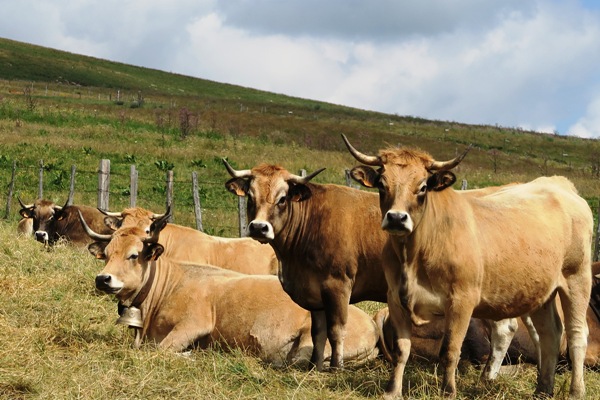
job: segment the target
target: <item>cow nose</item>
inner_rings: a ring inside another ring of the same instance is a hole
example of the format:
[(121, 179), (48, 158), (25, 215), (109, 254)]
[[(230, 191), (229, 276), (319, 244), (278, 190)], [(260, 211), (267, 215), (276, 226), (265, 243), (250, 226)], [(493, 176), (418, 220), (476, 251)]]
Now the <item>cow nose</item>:
[(382, 224), (382, 229), (396, 233), (402, 233), (411, 232), (413, 228), (412, 220), (409, 214), (405, 212), (401, 211), (395, 211), (390, 210), (386, 214)]
[(248, 228), (249, 232), (249, 236), (260, 241), (261, 239), (268, 240), (272, 240), (274, 237), (273, 230), (271, 224), (265, 221), (250, 221)]
[(37, 241), (43, 242), (47, 242), (48, 240), (48, 236), (47, 232), (43, 231), (36, 231), (35, 233), (35, 237)]
[(105, 289), (110, 287), (111, 279), (111, 275), (105, 274), (100, 274), (102, 275), (97, 275), (95, 279), (96, 288), (100, 290), (105, 290)]

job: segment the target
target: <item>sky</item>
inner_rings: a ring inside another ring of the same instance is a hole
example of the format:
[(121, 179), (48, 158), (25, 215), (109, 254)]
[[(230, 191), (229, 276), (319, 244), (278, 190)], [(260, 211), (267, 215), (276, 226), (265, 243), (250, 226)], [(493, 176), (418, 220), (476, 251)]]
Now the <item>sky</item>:
[(3, 18), (0, 28), (0, 37), (115, 61), (288, 95), (392, 114), (463, 123), (494, 125), (590, 138), (600, 138), (600, 0), (204, 0), (0, 0)]

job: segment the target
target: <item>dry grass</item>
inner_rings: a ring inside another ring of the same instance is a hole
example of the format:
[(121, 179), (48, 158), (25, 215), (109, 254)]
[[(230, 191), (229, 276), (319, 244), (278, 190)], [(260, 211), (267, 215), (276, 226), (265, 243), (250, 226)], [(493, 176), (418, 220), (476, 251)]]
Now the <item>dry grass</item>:
[[(380, 397), (389, 375), (389, 365), (378, 359), (366, 365), (352, 366), (338, 373), (306, 371), (294, 368), (274, 369), (238, 351), (226, 352), (221, 350), (199, 351), (183, 356), (160, 351), (149, 345), (137, 350), (130, 349), (131, 337), (124, 327), (115, 325), (116, 305), (112, 298), (96, 293), (93, 284), (95, 275), (102, 266), (87, 253), (64, 244), (49, 252), (30, 238), (16, 237), (14, 224), (0, 222), (0, 347), (0, 399), (95, 399), (99, 398), (144, 399), (180, 398), (185, 399), (359, 399)], [(535, 373), (531, 366), (521, 369), (517, 375), (505, 376), (487, 387), (478, 382), (479, 370), (466, 364), (460, 366), (458, 382), (459, 398), (506, 399), (529, 399), (534, 389)], [(440, 376), (436, 364), (412, 361), (407, 368), (405, 387), (411, 398), (421, 399), (437, 398)], [(596, 372), (587, 371), (586, 376), (589, 398), (600, 398), (600, 378)], [(557, 374), (557, 398), (566, 398), (565, 392), (570, 374)], [(376, 303), (362, 303), (362, 307), (371, 313), (380, 306)]]

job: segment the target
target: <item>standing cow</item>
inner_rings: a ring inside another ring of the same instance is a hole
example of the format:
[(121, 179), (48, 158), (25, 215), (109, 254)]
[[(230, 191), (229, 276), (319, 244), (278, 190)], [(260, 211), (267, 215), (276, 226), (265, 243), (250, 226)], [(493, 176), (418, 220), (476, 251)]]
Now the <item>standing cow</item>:
[[(242, 349), (266, 362), (277, 365), (307, 362), (312, 350), (309, 313), (296, 305), (282, 289), (277, 277), (270, 275), (248, 275), (208, 265), (172, 260), (164, 257), (165, 249), (157, 240), (166, 223), (167, 216), (156, 221), (150, 232), (135, 226), (121, 228), (110, 235), (100, 235), (90, 230), (82, 219), (82, 224), (94, 242), (88, 248), (97, 258), (105, 260), (104, 268), (95, 279), (97, 289), (114, 296), (126, 307), (139, 307), (142, 317), (141, 334), (136, 342), (138, 346), (142, 340), (156, 343), (160, 348), (179, 351), (195, 346), (206, 348), (213, 344)], [(360, 309), (353, 307), (348, 311), (353, 330), (349, 338), (348, 360), (364, 361), (377, 355), (377, 329), (372, 319)]]
[(585, 317), (591, 289), (591, 249), (593, 218), (589, 205), (578, 194), (572, 183), (563, 177), (539, 178), (529, 183), (514, 185), (489, 195), (476, 198), (461, 196), (450, 187), (457, 179), (450, 170), (458, 165), (467, 152), (447, 162), (436, 161), (425, 152), (400, 148), (381, 150), (377, 156), (369, 156), (356, 151), (342, 134), (351, 155), (366, 166), (355, 167), (351, 172), (353, 178), (362, 184), (379, 190), (382, 221), (380, 227), (390, 235), (383, 253), (383, 267), (389, 287), (388, 304), (397, 337), (394, 355), (393, 373), (386, 389), (386, 397), (401, 395), (403, 374), (410, 349), (411, 320), (416, 325), (426, 324), (435, 315), (445, 314), (446, 322), (442, 362), (444, 366), (443, 389), (448, 395), (456, 396), (455, 371), (471, 315), (478, 318), (501, 319), (530, 313), (540, 339), (541, 355), (536, 394), (552, 395), (562, 327), (556, 308), (555, 295), (559, 294), (563, 308), (572, 368), (570, 397), (580, 398), (584, 396), (583, 365), (586, 351), (588, 330)]
[(64, 239), (77, 246), (84, 246), (90, 243), (91, 240), (83, 228), (79, 220), (79, 211), (82, 213), (85, 220), (88, 225), (97, 232), (102, 233), (109, 233), (113, 231), (104, 224), (104, 215), (99, 211), (96, 208), (82, 205), (69, 205), (59, 206), (50, 200), (38, 199), (33, 204), (25, 204), (19, 199), (21, 206), (20, 214), (23, 218), (32, 218), (32, 230), (37, 241), (52, 246), (60, 239)]

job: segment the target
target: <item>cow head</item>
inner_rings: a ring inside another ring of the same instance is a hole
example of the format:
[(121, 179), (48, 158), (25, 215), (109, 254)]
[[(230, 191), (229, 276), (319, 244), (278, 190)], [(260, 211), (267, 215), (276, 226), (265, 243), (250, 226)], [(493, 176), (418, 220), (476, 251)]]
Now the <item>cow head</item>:
[(110, 235), (99, 234), (91, 230), (80, 213), (80, 220), (85, 230), (92, 239), (97, 240), (88, 246), (89, 252), (97, 258), (105, 261), (105, 268), (96, 276), (95, 283), (97, 289), (109, 294), (113, 294), (124, 303), (133, 299), (143, 285), (146, 275), (146, 271), (150, 262), (158, 259), (165, 249), (158, 242), (159, 234), (166, 224), (170, 214), (166, 214), (164, 217), (153, 222), (149, 234), (138, 226), (122, 227)]
[(306, 201), (311, 195), (311, 190), (307, 183), (325, 168), (320, 169), (305, 177), (292, 174), (280, 166), (262, 164), (250, 170), (235, 171), (227, 161), (223, 159), (224, 166), (232, 177), (225, 185), (228, 191), (239, 196), (247, 196), (248, 217), (251, 221), (248, 226), (249, 236), (261, 242), (266, 243), (272, 241), (282, 229), (288, 219), (292, 203)]
[(27, 218), (31, 218), (33, 221), (33, 230), (36, 240), (45, 244), (51, 244), (58, 239), (54, 234), (54, 230), (52, 227), (55, 221), (61, 219), (61, 211), (63, 207), (58, 206), (52, 201), (42, 199), (38, 199), (32, 204), (24, 204), (19, 197), (18, 200), (22, 208), (19, 212), (22, 217)]
[[(468, 151), (470, 147), (461, 155), (452, 160), (442, 162), (436, 161), (428, 154), (421, 151), (401, 148), (381, 150), (377, 156), (369, 156), (359, 152), (351, 146), (346, 137), (342, 135), (344, 141), (350, 152), (357, 160), (366, 165), (356, 167), (351, 170), (352, 178), (366, 187), (379, 189), (380, 207), (383, 215), (382, 228), (392, 234), (400, 236), (409, 235), (420, 220), (428, 193), (434, 191), (441, 191), (449, 187), (456, 181), (456, 177), (450, 170), (460, 163)], [(380, 167), (375, 170), (372, 166)]]
[(100, 209), (97, 209), (105, 215), (104, 222), (108, 227), (115, 231), (122, 227), (128, 227), (137, 226), (148, 233), (150, 232), (150, 227), (153, 222), (163, 217), (171, 211), (169, 210), (164, 214), (157, 214), (145, 209), (138, 207), (134, 207), (132, 208), (127, 208), (121, 212), (112, 212), (98, 208)]

